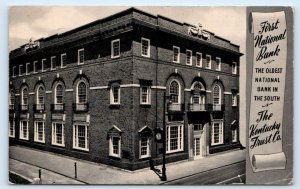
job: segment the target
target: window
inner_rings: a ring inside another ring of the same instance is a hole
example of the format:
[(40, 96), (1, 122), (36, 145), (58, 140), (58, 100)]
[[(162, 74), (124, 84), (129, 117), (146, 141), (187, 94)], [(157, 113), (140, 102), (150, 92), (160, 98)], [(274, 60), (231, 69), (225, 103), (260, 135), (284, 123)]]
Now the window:
[(9, 128), (9, 137), (13, 137), (14, 139), (15, 135), (15, 121), (14, 120), (10, 120), (9, 123), (10, 123)]
[(42, 72), (46, 71), (46, 59), (42, 59)]
[(111, 58), (115, 58), (120, 57), (120, 39), (116, 39), (116, 40), (111, 41)]
[(26, 74), (27, 76), (30, 72), (30, 63), (26, 63)]
[(34, 140), (35, 142), (39, 142), (44, 143), (45, 141), (44, 126), (44, 121), (35, 121), (34, 134)]
[(166, 149), (167, 153), (177, 152), (179, 151), (183, 151), (183, 125), (167, 125), (167, 129), (166, 136), (167, 134), (166, 140), (167, 138), (166, 145)]
[(188, 65), (192, 65), (192, 51), (190, 50), (186, 50), (186, 64)]
[(233, 62), (232, 67), (232, 74), (237, 74), (237, 63), (235, 62)]
[(79, 124), (75, 124), (73, 127), (73, 148), (87, 151), (89, 150), (88, 144), (89, 145), (88, 125)]
[(55, 90), (55, 104), (63, 104), (63, 86), (61, 84), (57, 84)]
[(221, 89), (219, 85), (217, 84), (216, 84), (213, 89), (213, 109), (216, 110), (222, 110), (220, 109), (221, 107)]
[(237, 106), (237, 94), (233, 93), (232, 94), (232, 106)]
[(198, 67), (202, 67), (202, 53), (198, 53), (197, 51), (196, 56), (196, 66)]
[(20, 139), (28, 140), (29, 139), (28, 126), (28, 121), (20, 121)]
[(84, 49), (79, 49), (78, 52), (78, 58), (77, 56), (78, 60), (78, 64), (84, 64)]
[(56, 56), (52, 56), (51, 59), (51, 70), (57, 69), (56, 68)]
[(140, 89), (140, 103), (143, 104), (151, 104), (151, 100), (150, 95), (151, 97), (151, 91), (150, 86), (142, 86)]
[(82, 81), (80, 82), (79, 83), (77, 89), (77, 103), (86, 103), (87, 99), (87, 91), (86, 84)]
[(213, 145), (223, 144), (223, 121), (214, 121), (213, 124), (211, 136), (212, 141), (211, 142), (212, 146)]
[(24, 87), (22, 91), (21, 107), (21, 110), (27, 110), (28, 108), (28, 91), (27, 87)]
[(121, 157), (121, 137), (119, 136), (110, 136), (109, 141), (109, 155), (115, 157)]
[(232, 130), (232, 142), (237, 142), (237, 128), (236, 128)]
[(205, 91), (205, 89), (201, 82), (198, 81), (193, 84), (193, 88), (192, 103), (195, 104), (205, 104), (205, 94), (204, 94), (200, 92)]
[(172, 102), (176, 104), (180, 104), (180, 86), (178, 82), (179, 81), (174, 80), (170, 83), (169, 90), (169, 95), (171, 96), (172, 100)]
[(36, 109), (39, 110), (44, 110), (44, 105), (45, 91), (43, 86), (41, 84), (37, 89), (37, 94), (36, 105), (37, 103)]
[(16, 66), (13, 66), (12, 76), (15, 77), (16, 77)]
[(141, 137), (140, 140), (140, 158), (145, 158), (150, 157), (150, 152), (149, 141), (149, 137)]
[(150, 57), (150, 40), (148, 39), (142, 38), (141, 41), (141, 55), (145, 57)]
[(216, 69), (217, 71), (221, 71), (221, 58), (218, 58), (217, 56), (216, 61)]
[(33, 72), (36, 73), (37, 73), (38, 68), (37, 67), (38, 61), (34, 61), (33, 64)]
[(120, 87), (118, 86), (112, 86), (110, 90), (110, 103), (113, 104), (120, 104)]
[(173, 62), (178, 63), (180, 62), (180, 48), (175, 46), (173, 46)]
[(15, 99), (15, 95), (12, 89), (9, 93), (9, 109), (12, 110), (14, 109)]
[(66, 67), (67, 63), (67, 57), (66, 53), (62, 54), (61, 55), (61, 68), (62, 68)]
[(211, 56), (210, 55), (206, 55), (206, 69), (211, 69)]
[(23, 74), (23, 65), (19, 65), (19, 76), (22, 76)]
[(65, 145), (64, 138), (64, 124), (62, 123), (52, 123), (52, 144), (54, 145), (63, 146)]

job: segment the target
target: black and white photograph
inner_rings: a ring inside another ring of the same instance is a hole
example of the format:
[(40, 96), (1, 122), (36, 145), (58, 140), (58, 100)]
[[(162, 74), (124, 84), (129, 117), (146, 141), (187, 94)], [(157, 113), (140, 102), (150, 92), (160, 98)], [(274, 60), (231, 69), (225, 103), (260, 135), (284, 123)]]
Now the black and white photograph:
[[(9, 11), (8, 39), (9, 45), (9, 89), (8, 93), (9, 117), (9, 184), (77, 184), (110, 185), (138, 184), (153, 185), (201, 185), (292, 184), (292, 156), (285, 146), (291, 136), (285, 134), (286, 123), (292, 128), (292, 121), (285, 122), (292, 114), (292, 107), (286, 111), (287, 115), (282, 113), (284, 96), (287, 90), (292, 91), (292, 81), (288, 79), (291, 69), (290, 60), (285, 61), (292, 36), (291, 32), (292, 15), (291, 10), (287, 8), (275, 15), (271, 14), (271, 19), (253, 8), (241, 7), (193, 6), (10, 6)], [(259, 180), (255, 175), (268, 173), (273, 170), (286, 180)], [(287, 24), (283, 23), (286, 15)]]

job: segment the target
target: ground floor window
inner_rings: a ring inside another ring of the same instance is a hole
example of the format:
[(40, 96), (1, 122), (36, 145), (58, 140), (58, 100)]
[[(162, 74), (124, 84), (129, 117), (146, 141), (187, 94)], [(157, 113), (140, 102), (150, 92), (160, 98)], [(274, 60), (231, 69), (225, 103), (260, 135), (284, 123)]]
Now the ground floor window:
[(237, 142), (237, 129), (233, 129), (232, 132), (232, 142)]
[(20, 121), (20, 139), (28, 140), (29, 139), (28, 126), (28, 121)]
[(181, 151), (183, 150), (183, 125), (169, 125), (167, 126), (166, 135), (166, 149), (167, 153), (169, 153)]
[(34, 134), (34, 141), (39, 142), (40, 142), (44, 143), (45, 141), (44, 126), (44, 121), (35, 121)]
[(121, 137), (119, 136), (110, 136), (109, 143), (109, 155), (112, 156), (117, 157), (121, 157), (121, 152), (120, 154), (121, 148)]
[(149, 141), (149, 137), (141, 137), (140, 140), (140, 158), (145, 158), (150, 157), (150, 150)]
[(9, 129), (9, 137), (15, 137), (15, 121), (10, 121), (9, 124), (10, 122)]
[(219, 120), (221, 121), (213, 121), (211, 136), (212, 140), (211, 138), (211, 145), (214, 145), (223, 144), (223, 120)]
[(73, 148), (88, 151), (89, 149), (88, 144), (89, 144), (88, 127), (88, 125), (80, 124), (75, 124), (73, 127)]
[(52, 123), (52, 144), (54, 145), (63, 146), (65, 145), (64, 140), (64, 124), (62, 123), (58, 123), (58, 122), (56, 123)]

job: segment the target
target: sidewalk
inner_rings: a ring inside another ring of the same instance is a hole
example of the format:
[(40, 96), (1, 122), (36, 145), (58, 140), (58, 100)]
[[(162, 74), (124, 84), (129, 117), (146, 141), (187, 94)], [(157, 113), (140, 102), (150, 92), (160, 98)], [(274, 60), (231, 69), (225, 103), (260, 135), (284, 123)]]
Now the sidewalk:
[[(121, 170), (104, 165), (91, 162), (83, 161), (79, 159), (70, 158), (65, 156), (57, 155), (23, 147), (19, 146), (11, 146), (9, 150), (10, 159), (9, 162), (9, 169), (12, 171), (31, 179), (38, 176), (38, 167), (46, 169), (47, 170), (42, 170), (42, 175), (43, 183), (49, 184), (54, 182), (58, 184), (78, 184), (82, 183), (95, 184), (161, 184), (162, 182), (156, 174), (151, 169), (145, 169), (133, 172)], [(245, 150), (237, 150), (224, 153), (218, 154), (192, 161), (179, 162), (166, 165), (168, 181), (174, 180), (183, 177), (212, 169), (234, 163), (245, 160)], [(74, 179), (74, 162), (77, 162), (77, 180)]]

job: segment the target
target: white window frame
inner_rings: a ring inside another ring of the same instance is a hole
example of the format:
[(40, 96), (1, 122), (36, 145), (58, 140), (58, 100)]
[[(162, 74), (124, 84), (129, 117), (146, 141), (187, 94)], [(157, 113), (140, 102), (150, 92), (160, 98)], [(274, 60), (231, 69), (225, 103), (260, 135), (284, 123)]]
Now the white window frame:
[(235, 106), (233, 107), (237, 106), (237, 94), (233, 93), (232, 94), (232, 106)]
[[(211, 136), (211, 144), (212, 146), (217, 145), (223, 144), (224, 142), (223, 136), (224, 134), (224, 127), (223, 120), (213, 120), (212, 125), (213, 123), (212, 127)], [(213, 124), (218, 123), (219, 125), (219, 134), (218, 132), (219, 138), (219, 142), (215, 142), (214, 140), (215, 128), (214, 130), (215, 125)]]
[(178, 86), (178, 102), (174, 103), (176, 102), (172, 102), (172, 103), (177, 104), (181, 104), (181, 86), (179, 81), (175, 79), (174, 79), (170, 82), (169, 87), (169, 95), (172, 95), (170, 93), (171, 89), (170, 91), (171, 84), (173, 81), (177, 82)]
[[(144, 38), (142, 36), (141, 41), (141, 56), (146, 57), (148, 57), (149, 59), (150, 55), (150, 47), (151, 47), (150, 43), (150, 39)], [(147, 54), (143, 54), (143, 41), (147, 41), (148, 45), (147, 50)]]
[(16, 77), (16, 66), (13, 66), (12, 73), (12, 77)]
[[(29, 103), (29, 91), (28, 87), (23, 87), (21, 91), (21, 105), (27, 105), (28, 107)], [(28, 94), (27, 99), (27, 104), (24, 104), (24, 89), (27, 89), (27, 96)]]
[[(84, 64), (85, 60), (85, 57), (84, 48), (80, 49), (78, 49), (77, 55), (77, 59), (78, 65), (80, 65)], [(80, 62), (80, 53), (83, 52), (83, 60), (84, 61)]]
[(46, 62), (46, 59), (42, 59), (41, 63), (42, 65), (41, 64), (42, 70), (42, 72), (45, 72), (47, 70), (45, 68), (46, 64), (45, 66)]
[(64, 67), (63, 62), (63, 56), (66, 56), (66, 62), (67, 60), (67, 55), (68, 54), (65, 53), (61, 54), (61, 68), (65, 68), (67, 66), (65, 65)]
[[(203, 61), (202, 53), (198, 52), (196, 54), (196, 67), (202, 67), (202, 59)], [(200, 57), (200, 62), (198, 62), (198, 56), (199, 54), (201, 58)]]
[[(78, 104), (83, 103), (87, 103), (88, 102), (87, 97), (88, 99), (88, 87), (87, 82), (83, 81), (85, 80), (81, 80), (77, 83), (76, 90), (76, 103)], [(79, 93), (78, 88), (80, 83), (82, 83), (83, 82), (85, 84), (86, 88), (85, 94), (86, 98), (85, 97), (85, 102), (79, 102), (79, 95), (78, 91)]]
[(64, 100), (64, 91), (63, 90), (62, 92), (62, 103), (58, 103), (57, 100), (57, 86), (59, 85), (63, 88), (61, 89), (64, 90), (64, 88), (62, 84), (63, 83), (57, 83), (54, 90), (54, 103), (57, 104), (63, 104)]
[[(13, 120), (11, 121), (9, 121), (9, 137), (14, 138), (15, 138), (15, 121)], [(12, 132), (11, 134), (11, 130), (12, 128)]]
[(33, 64), (33, 73), (37, 73), (37, 65), (38, 61), (34, 61)]
[[(53, 122), (52, 125), (52, 137), (51, 144), (54, 145), (64, 147), (65, 145), (65, 141), (64, 126), (65, 126), (64, 122)], [(60, 143), (57, 143), (56, 127), (56, 124), (61, 124), (62, 126), (62, 141), (61, 145)]]
[[(173, 54), (172, 59), (174, 60), (171, 60), (175, 63), (180, 63), (180, 47), (176, 46), (173, 46)], [(175, 55), (174, 51), (175, 53), (174, 49), (177, 49), (178, 51), (177, 57), (177, 61), (176, 62), (174, 58), (176, 57), (175, 56)]]
[[(221, 63), (221, 58), (217, 57), (216, 58), (216, 69), (217, 71), (221, 71), (221, 65), (222, 61)], [(218, 62), (219, 60), (219, 64)]]
[[(151, 87), (149, 86), (141, 86), (140, 89), (140, 104), (146, 105), (150, 105), (151, 103)], [(143, 88), (147, 88), (147, 96), (146, 100), (148, 101), (144, 102), (143, 101), (143, 97), (142, 99), (143, 91), (142, 93)]]
[(237, 64), (238, 63), (234, 62), (232, 64), (232, 74), (237, 74)]
[[(56, 68), (56, 56), (52, 56), (51, 59), (51, 70), (55, 70)], [(55, 67), (53, 67), (53, 59), (55, 59)]]
[[(88, 124), (80, 123), (80, 124), (74, 124), (73, 127), (73, 149), (76, 149), (85, 151), (89, 151), (89, 128), (88, 130), (89, 125)], [(79, 138), (76, 139), (75, 133), (77, 134), (77, 138), (78, 136), (78, 127), (79, 125), (81, 126), (85, 126), (85, 148), (79, 147), (78, 139)]]
[[(205, 68), (207, 69), (211, 69), (211, 64), (212, 60), (211, 59), (211, 55), (206, 54), (206, 56), (205, 61), (206, 59), (205, 64)], [(207, 63), (207, 57), (210, 57), (210, 59), (209, 63)]]
[[(192, 66), (192, 51), (187, 49), (186, 52), (186, 65), (188, 65)], [(188, 53), (190, 53), (190, 57), (188, 60)]]
[(232, 130), (232, 142), (237, 142), (237, 128), (236, 128)]
[[(116, 58), (120, 57), (120, 39), (114, 39), (116, 40), (112, 40), (111, 43), (111, 58)], [(118, 50), (118, 54), (116, 55), (114, 55), (114, 43), (115, 43), (118, 42), (119, 43)]]
[[(46, 93), (45, 88), (41, 83), (37, 88), (36, 91), (36, 104), (45, 104), (45, 95), (46, 97), (45, 93), (46, 95), (45, 91)], [(43, 98), (43, 103), (40, 103), (39, 101), (39, 97), (40, 93), (39, 95), (39, 89), (42, 87), (44, 91)]]
[(19, 76), (22, 76), (23, 74), (23, 70), (22, 72), (23, 68), (23, 65), (21, 65), (23, 64), (19, 65)]
[[(29, 124), (28, 126), (29, 122), (28, 120), (21, 120), (20, 123), (20, 129), (19, 138), (23, 140), (29, 140)], [(23, 122), (27, 122), (27, 135), (25, 138), (23, 134), (24, 127)]]
[[(179, 125), (173, 125), (171, 124), (166, 126), (166, 136), (167, 134), (166, 138), (167, 142), (166, 140), (166, 153), (173, 153), (177, 152), (185, 150), (184, 149), (184, 134), (183, 136), (184, 132), (184, 128), (183, 124)], [(170, 133), (171, 127), (178, 127), (178, 137), (177, 141), (178, 149), (171, 150), (170, 147), (171, 142), (169, 138), (170, 137)]]
[(26, 68), (25, 72), (26, 70), (25, 74), (28, 75), (29, 75), (29, 69), (30, 63), (26, 63), (26, 67), (25, 70)]
[[(121, 158), (121, 136), (118, 136), (112, 135), (110, 136), (109, 137), (109, 156), (120, 158)], [(113, 151), (113, 138), (119, 138), (118, 143), (118, 154), (115, 154)]]
[[(34, 141), (37, 142), (41, 143), (45, 143), (45, 121), (35, 121), (34, 124)], [(42, 123), (43, 131), (42, 129), (43, 133), (42, 140), (39, 140), (39, 136), (37, 135), (39, 135), (38, 130), (38, 123)]]
[[(140, 159), (151, 157), (150, 150), (150, 142), (149, 137), (140, 137), (139, 142), (139, 153), (140, 151), (139, 155), (140, 153)], [(142, 145), (142, 138), (146, 138), (147, 140), (147, 144), (146, 149), (147, 147), (146, 152), (148, 152), (144, 155), (141, 154), (142, 152), (142, 147), (145, 147), (143, 146)]]
[[(120, 90), (120, 86), (111, 86), (110, 91), (110, 104), (116, 104), (116, 105), (120, 104), (120, 98), (121, 94)], [(114, 102), (114, 97), (113, 88), (118, 88), (118, 101), (116, 102)]]

